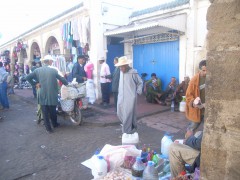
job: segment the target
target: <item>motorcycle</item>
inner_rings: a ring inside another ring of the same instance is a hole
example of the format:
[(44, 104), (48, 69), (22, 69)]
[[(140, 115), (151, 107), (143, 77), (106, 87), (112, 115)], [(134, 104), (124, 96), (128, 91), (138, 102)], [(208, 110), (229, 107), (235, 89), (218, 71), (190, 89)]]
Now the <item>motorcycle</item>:
[[(57, 111), (58, 115), (63, 116), (65, 120), (66, 119), (70, 120), (74, 125), (81, 125), (82, 123), (83, 118), (82, 113), (82, 109), (84, 109), (86, 105), (85, 106), (86, 102), (84, 102), (86, 93), (80, 92), (79, 91), (77, 97), (73, 98), (74, 99), (62, 100), (60, 95), (59, 97), (58, 95), (58, 102)], [(82, 84), (82, 87), (80, 88), (86, 89), (86, 84)], [(72, 87), (76, 89), (78, 92), (78, 88), (74, 85), (70, 87)], [(84, 92), (86, 92), (85, 90)]]

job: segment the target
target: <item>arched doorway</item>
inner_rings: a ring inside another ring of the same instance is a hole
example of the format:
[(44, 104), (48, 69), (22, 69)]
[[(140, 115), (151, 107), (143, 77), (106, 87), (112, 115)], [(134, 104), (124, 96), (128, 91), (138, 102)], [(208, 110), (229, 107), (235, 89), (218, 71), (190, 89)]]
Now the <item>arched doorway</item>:
[(39, 46), (37, 42), (33, 42), (31, 46), (30, 55), (30, 57), (31, 61), (30, 59), (31, 62), (36, 61), (34, 62), (39, 62), (41, 57), (41, 52)]
[(17, 74), (20, 75), (24, 73), (27, 74), (29, 73), (29, 65), (27, 51), (26, 52), (27, 45), (23, 43), (23, 41), (22, 40), (18, 40), (16, 45), (13, 50), (13, 59), (15, 59), (14, 64), (15, 68), (14, 71), (17, 71)]
[(47, 41), (45, 49), (45, 54), (58, 55), (62, 54), (60, 52), (60, 48), (59, 44), (57, 40), (54, 36), (51, 36)]

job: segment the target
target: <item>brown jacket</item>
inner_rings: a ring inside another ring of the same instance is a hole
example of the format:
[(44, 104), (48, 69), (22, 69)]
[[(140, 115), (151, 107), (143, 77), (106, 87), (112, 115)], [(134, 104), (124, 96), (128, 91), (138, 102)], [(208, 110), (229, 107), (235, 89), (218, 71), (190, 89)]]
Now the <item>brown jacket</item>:
[(190, 80), (188, 88), (186, 94), (186, 113), (185, 113), (187, 118), (191, 121), (196, 122), (200, 122), (200, 118), (201, 114), (200, 109), (192, 107), (193, 103), (193, 100), (194, 102), (195, 98), (200, 97), (199, 80), (200, 74), (198, 73)]

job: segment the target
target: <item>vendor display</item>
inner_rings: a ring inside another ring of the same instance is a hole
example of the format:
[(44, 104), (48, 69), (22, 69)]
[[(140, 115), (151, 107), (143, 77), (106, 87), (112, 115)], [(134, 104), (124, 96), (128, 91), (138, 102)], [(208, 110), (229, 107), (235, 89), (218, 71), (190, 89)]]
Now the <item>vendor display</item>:
[[(168, 151), (169, 147), (173, 142), (170, 136), (166, 135), (162, 138), (161, 143), (161, 154), (159, 154), (155, 151), (149, 147), (144, 144), (140, 151), (138, 148), (138, 144), (136, 144), (136, 141), (139, 141), (138, 137), (135, 133), (131, 139), (133, 139), (134, 145), (131, 145), (128, 140), (124, 139), (123, 141), (124, 145), (114, 146), (106, 144), (101, 151), (98, 150), (91, 158), (81, 163), (85, 166), (91, 169), (94, 180), (171, 180), (170, 163), (168, 157)], [(189, 180), (193, 179), (193, 175), (182, 172), (177, 179), (184, 180)], [(182, 139), (177, 139), (176, 142), (181, 143)]]

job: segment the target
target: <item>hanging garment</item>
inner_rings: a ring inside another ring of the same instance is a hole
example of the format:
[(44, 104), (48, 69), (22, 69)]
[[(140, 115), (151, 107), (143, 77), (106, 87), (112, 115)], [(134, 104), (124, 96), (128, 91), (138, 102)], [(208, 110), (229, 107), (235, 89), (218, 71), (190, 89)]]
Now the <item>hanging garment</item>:
[(72, 25), (72, 30), (73, 32), (72, 31), (73, 36), (73, 40), (79, 40), (78, 26), (78, 20), (76, 17), (74, 20), (73, 18)]
[(80, 43), (81, 48), (82, 46), (82, 39), (83, 41), (82, 32), (82, 18), (81, 16), (78, 20), (77, 27), (78, 25), (78, 31)]

